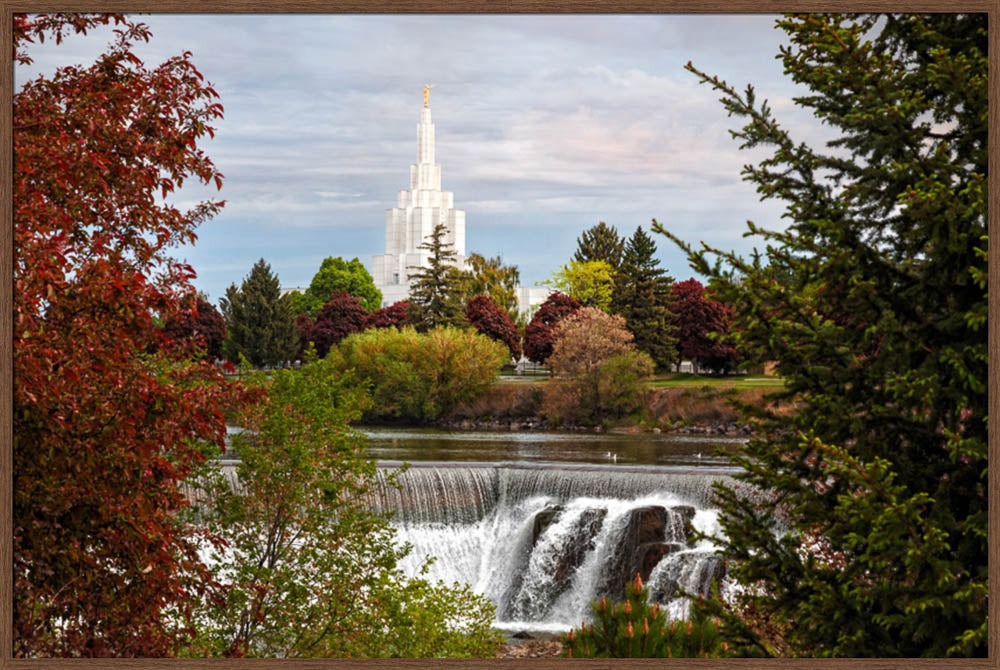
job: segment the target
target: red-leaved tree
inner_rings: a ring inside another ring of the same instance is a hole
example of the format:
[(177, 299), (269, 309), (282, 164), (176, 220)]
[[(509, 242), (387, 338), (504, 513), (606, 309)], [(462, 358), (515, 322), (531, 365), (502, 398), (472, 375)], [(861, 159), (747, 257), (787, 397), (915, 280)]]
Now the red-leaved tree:
[(513, 359), (518, 360), (521, 356), (521, 345), (518, 330), (506, 311), (501, 308), (488, 294), (478, 294), (469, 301), (466, 308), (466, 317), (470, 325), (486, 336), (503, 343), (507, 346)]
[(724, 336), (729, 333), (732, 320), (732, 310), (729, 306), (707, 297), (703, 285), (692, 278), (683, 282), (675, 283), (672, 288), (675, 304), (674, 308), (679, 360), (688, 359), (700, 366), (712, 370), (725, 372), (733, 368), (739, 360), (739, 352), (725, 340), (718, 341), (708, 337), (708, 333), (717, 333)]
[(212, 361), (223, 358), (222, 346), (226, 337), (227, 329), (224, 317), (210, 302), (198, 296), (193, 307), (183, 308), (166, 319), (162, 332), (176, 344), (182, 347), (196, 348), (194, 353), (200, 351)]
[(392, 304), (369, 313), (364, 324), (364, 329), (375, 328), (384, 328), (393, 327), (400, 328), (413, 323), (411, 311), (411, 303), (405, 301), (398, 301)]
[(118, 26), (114, 40), (93, 65), (66, 67), (29, 81), (14, 95), (13, 132), (14, 309), (13, 314), (13, 524), (14, 656), (169, 656), (191, 638), (191, 603), (216, 589), (199, 557), (198, 546), (209, 539), (177, 521), (177, 512), (188, 503), (177, 485), (205, 458), (207, 443), (223, 444), (226, 410), (247, 398), (207, 361), (193, 362), (167, 343), (153, 315), (177, 313), (179, 297), (192, 294), (193, 269), (170, 258), (169, 247), (195, 240), (194, 228), (219, 210), (221, 202), (206, 202), (184, 212), (164, 200), (188, 178), (221, 185), (222, 176), (197, 145), (223, 111), (215, 91), (205, 83), (187, 53), (147, 69), (131, 49), (151, 36), (145, 26), (119, 16), (58, 15), (14, 17), (15, 59), (28, 64), (27, 44), (113, 22)]
[(337, 344), (346, 336), (363, 330), (368, 313), (356, 298), (345, 291), (335, 291), (319, 311), (315, 320), (311, 320), (303, 313), (295, 320), (304, 343), (314, 343), (318, 356), (325, 357), (331, 347)]
[(543, 363), (551, 356), (555, 339), (555, 326), (565, 317), (575, 312), (581, 307), (581, 303), (575, 299), (563, 293), (557, 291), (552, 293), (538, 309), (525, 329), (524, 346), (524, 352), (527, 358), (538, 363)]

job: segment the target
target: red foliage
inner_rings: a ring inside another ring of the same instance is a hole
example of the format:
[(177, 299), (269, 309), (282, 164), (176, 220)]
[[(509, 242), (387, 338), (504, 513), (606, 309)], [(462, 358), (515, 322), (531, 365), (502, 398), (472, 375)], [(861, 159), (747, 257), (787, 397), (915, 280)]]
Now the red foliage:
[(466, 317), (469, 323), (479, 332), (493, 339), (504, 343), (508, 348), (514, 360), (520, 359), (521, 355), (520, 335), (516, 326), (510, 318), (506, 311), (499, 306), (487, 294), (478, 294), (470, 300), (466, 308)]
[(363, 330), (368, 312), (364, 309), (356, 298), (345, 291), (335, 291), (318, 313), (315, 321), (310, 320), (304, 313), (295, 320), (304, 341), (314, 343), (319, 356), (324, 358), (331, 348), (348, 335)]
[(565, 317), (575, 312), (581, 307), (581, 303), (575, 299), (560, 292), (553, 292), (535, 313), (531, 321), (525, 329), (524, 346), (524, 353), (529, 359), (538, 363), (543, 363), (551, 356), (555, 339), (555, 326)]
[(400, 328), (413, 323), (411, 312), (411, 304), (407, 301), (399, 301), (388, 306), (374, 311), (367, 315), (364, 325), (364, 329), (373, 328), (382, 328), (393, 327)]
[(168, 318), (163, 326), (163, 334), (178, 345), (196, 348), (212, 362), (223, 357), (222, 347), (227, 331), (225, 319), (219, 311), (208, 301), (198, 297), (193, 308), (184, 309)]
[[(13, 562), (15, 656), (170, 656), (191, 637), (190, 616), (195, 595), (218, 593), (196, 550), (207, 538), (177, 521), (177, 512), (188, 503), (177, 486), (204, 457), (203, 441), (223, 445), (225, 411), (248, 398), (207, 361), (192, 363), (163, 341), (152, 315), (178, 313), (180, 296), (191, 295), (192, 269), (168, 256), (169, 246), (195, 240), (194, 228), (223, 204), (208, 201), (185, 213), (159, 200), (190, 177), (220, 185), (222, 176), (196, 145), (223, 109), (186, 54), (148, 70), (131, 51), (132, 44), (150, 37), (144, 26), (116, 16), (119, 37), (91, 67), (69, 67), (28, 82), (14, 97), (13, 128), (14, 311), (13, 316), (14, 423)], [(14, 41), (20, 63), (29, 60), (22, 50), (27, 42), (111, 21), (111, 17), (15, 15)]]
[(727, 342), (717, 342), (707, 338), (707, 333), (712, 332), (720, 333), (724, 335), (729, 333), (732, 320), (732, 308), (707, 297), (701, 283), (693, 278), (673, 285), (675, 322), (677, 326), (678, 350), (680, 358), (691, 360), (706, 368), (725, 371), (732, 368), (739, 361), (739, 352)]

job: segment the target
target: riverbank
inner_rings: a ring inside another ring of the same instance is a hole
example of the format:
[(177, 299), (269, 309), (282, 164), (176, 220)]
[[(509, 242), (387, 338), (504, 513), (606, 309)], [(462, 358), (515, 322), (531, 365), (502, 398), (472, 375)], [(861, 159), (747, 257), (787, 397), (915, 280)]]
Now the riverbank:
[(475, 399), (462, 404), (431, 425), (446, 430), (470, 430), (515, 431), (556, 430), (574, 432), (641, 432), (737, 436), (750, 434), (750, 427), (740, 421), (740, 414), (731, 404), (736, 401), (760, 407), (768, 404), (767, 397), (775, 392), (775, 388), (666, 387), (649, 389), (642, 411), (621, 421), (598, 426), (550, 425), (542, 412), (543, 382), (497, 382)]

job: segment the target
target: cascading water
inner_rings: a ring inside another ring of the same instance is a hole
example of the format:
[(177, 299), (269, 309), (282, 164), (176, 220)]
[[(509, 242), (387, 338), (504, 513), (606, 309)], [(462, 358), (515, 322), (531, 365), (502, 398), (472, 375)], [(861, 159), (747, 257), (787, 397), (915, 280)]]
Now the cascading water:
[(706, 593), (712, 579), (724, 576), (710, 541), (694, 542), (694, 532), (718, 533), (717, 513), (709, 507), (712, 482), (733, 474), (731, 468), (607, 467), (597, 466), (424, 463), (399, 474), (400, 489), (382, 491), (375, 505), (391, 513), (401, 541), (411, 543), (413, 551), (400, 565), (407, 574), (416, 575), (431, 556), (428, 578), (468, 584), (497, 604), (498, 628), (562, 631), (591, 616), (590, 602), (604, 594), (613, 600), (624, 597), (624, 583), (639, 572), (649, 585), (651, 597), (666, 604), (673, 618), (687, 617), (687, 603), (676, 595), (679, 588), (690, 593)]

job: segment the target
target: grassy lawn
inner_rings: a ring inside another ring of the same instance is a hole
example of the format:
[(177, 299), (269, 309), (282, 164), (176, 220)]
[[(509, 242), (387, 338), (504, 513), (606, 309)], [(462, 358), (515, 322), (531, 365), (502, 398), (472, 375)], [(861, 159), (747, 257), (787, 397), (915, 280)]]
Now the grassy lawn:
[(672, 373), (664, 375), (659, 375), (649, 382), (653, 388), (676, 387), (695, 387), (710, 386), (734, 388), (750, 388), (755, 387), (776, 388), (784, 385), (784, 380), (779, 377), (767, 377), (755, 375), (737, 375), (727, 376), (705, 375), (686, 373)]

